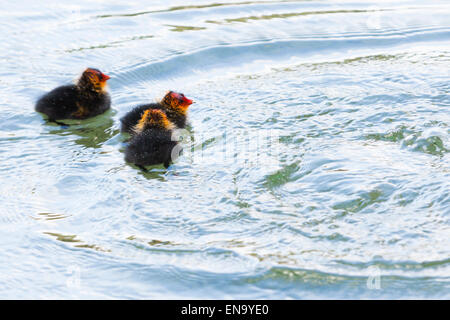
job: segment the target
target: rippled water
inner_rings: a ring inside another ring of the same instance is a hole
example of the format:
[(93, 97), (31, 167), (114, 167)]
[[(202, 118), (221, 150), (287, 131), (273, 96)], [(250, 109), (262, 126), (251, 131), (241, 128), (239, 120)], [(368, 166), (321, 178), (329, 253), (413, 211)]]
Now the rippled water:
[[(450, 299), (450, 114), (450, 4), (445, 1), (358, 2), (290, 1), (154, 1), (125, 3), (113, 1), (46, 2), (46, 6), (30, 1), (9, 2), (2, 5), (0, 68), (0, 181), (0, 298), (441, 298)], [(146, 174), (123, 162), (126, 137), (119, 135), (119, 119), (134, 105), (161, 97), (168, 88), (180, 91), (197, 102), (191, 107), (189, 131), (183, 137), (184, 154), (167, 171), (159, 165)], [(32, 108), (39, 95), (74, 78), (87, 66), (97, 67), (109, 75), (114, 109), (96, 118), (63, 127), (48, 124)]]

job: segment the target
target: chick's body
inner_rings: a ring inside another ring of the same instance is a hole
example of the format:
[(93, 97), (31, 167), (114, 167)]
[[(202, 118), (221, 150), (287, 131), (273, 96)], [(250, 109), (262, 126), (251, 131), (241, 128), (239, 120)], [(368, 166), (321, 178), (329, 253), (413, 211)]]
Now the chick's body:
[(133, 137), (129, 143), (125, 153), (125, 161), (141, 166), (144, 166), (160, 164), (162, 163), (167, 168), (173, 160), (171, 155), (173, 148), (177, 145), (177, 141), (171, 141), (171, 133), (162, 131), (157, 129), (148, 129), (143, 132)]

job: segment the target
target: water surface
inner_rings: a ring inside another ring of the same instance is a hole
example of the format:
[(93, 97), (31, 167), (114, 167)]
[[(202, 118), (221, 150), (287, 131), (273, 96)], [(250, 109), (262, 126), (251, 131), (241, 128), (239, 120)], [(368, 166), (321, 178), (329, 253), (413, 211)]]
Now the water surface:
[[(2, 6), (0, 68), (0, 180), (0, 298), (176, 298), (221, 299), (450, 298), (450, 118), (449, 114), (450, 38), (450, 5), (444, 1), (357, 2), (347, 1), (153, 1), (129, 3), (114, 1), (46, 2), (45, 6), (28, 0)], [(119, 119), (134, 105), (159, 98), (169, 89), (179, 90), (197, 102), (190, 109), (190, 125), (182, 143), (186, 152), (167, 170), (158, 165), (145, 174), (122, 160), (126, 137), (119, 135)], [(112, 111), (66, 128), (46, 123), (33, 109), (35, 100), (46, 91), (75, 78), (86, 66), (96, 67), (111, 76)]]

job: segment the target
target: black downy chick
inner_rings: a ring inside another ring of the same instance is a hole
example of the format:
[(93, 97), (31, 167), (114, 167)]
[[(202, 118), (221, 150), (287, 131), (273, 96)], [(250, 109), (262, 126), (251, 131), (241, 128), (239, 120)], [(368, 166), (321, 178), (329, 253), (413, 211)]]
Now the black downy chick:
[(96, 69), (91, 68), (87, 68), (83, 73), (76, 84), (60, 86), (42, 96), (36, 103), (35, 110), (48, 116), (48, 120), (55, 122), (59, 119), (84, 119), (96, 116), (103, 113), (109, 109), (111, 105), (111, 100), (109, 95), (106, 90), (106, 81), (111, 78)]
[(144, 167), (163, 163), (167, 169), (170, 164), (178, 155), (180, 151), (177, 141), (172, 140), (174, 125), (168, 119), (166, 115), (162, 110), (154, 109), (147, 109), (133, 129), (134, 134), (125, 151), (125, 161), (132, 163), (146, 171)]
[(163, 110), (169, 120), (176, 125), (177, 128), (184, 128), (186, 125), (188, 107), (194, 102), (183, 95), (185, 94), (169, 91), (159, 103), (153, 103), (141, 105), (136, 107), (126, 114), (121, 120), (121, 131), (134, 134), (134, 130), (133, 129), (141, 118), (145, 111), (149, 109), (156, 109)]

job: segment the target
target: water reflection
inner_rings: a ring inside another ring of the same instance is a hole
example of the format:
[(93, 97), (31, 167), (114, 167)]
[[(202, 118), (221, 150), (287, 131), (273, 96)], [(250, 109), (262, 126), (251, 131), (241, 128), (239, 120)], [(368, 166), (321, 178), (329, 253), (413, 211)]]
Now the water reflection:
[(57, 126), (57, 129), (48, 131), (50, 134), (54, 134), (62, 136), (78, 136), (79, 138), (72, 140), (77, 144), (83, 146), (86, 148), (101, 148), (104, 143), (119, 134), (119, 129), (115, 127), (114, 121), (111, 117), (116, 113), (110, 110), (104, 114), (93, 119), (82, 121), (66, 120), (60, 122), (67, 124), (67, 126), (52, 123), (48, 123), (49, 126)]

